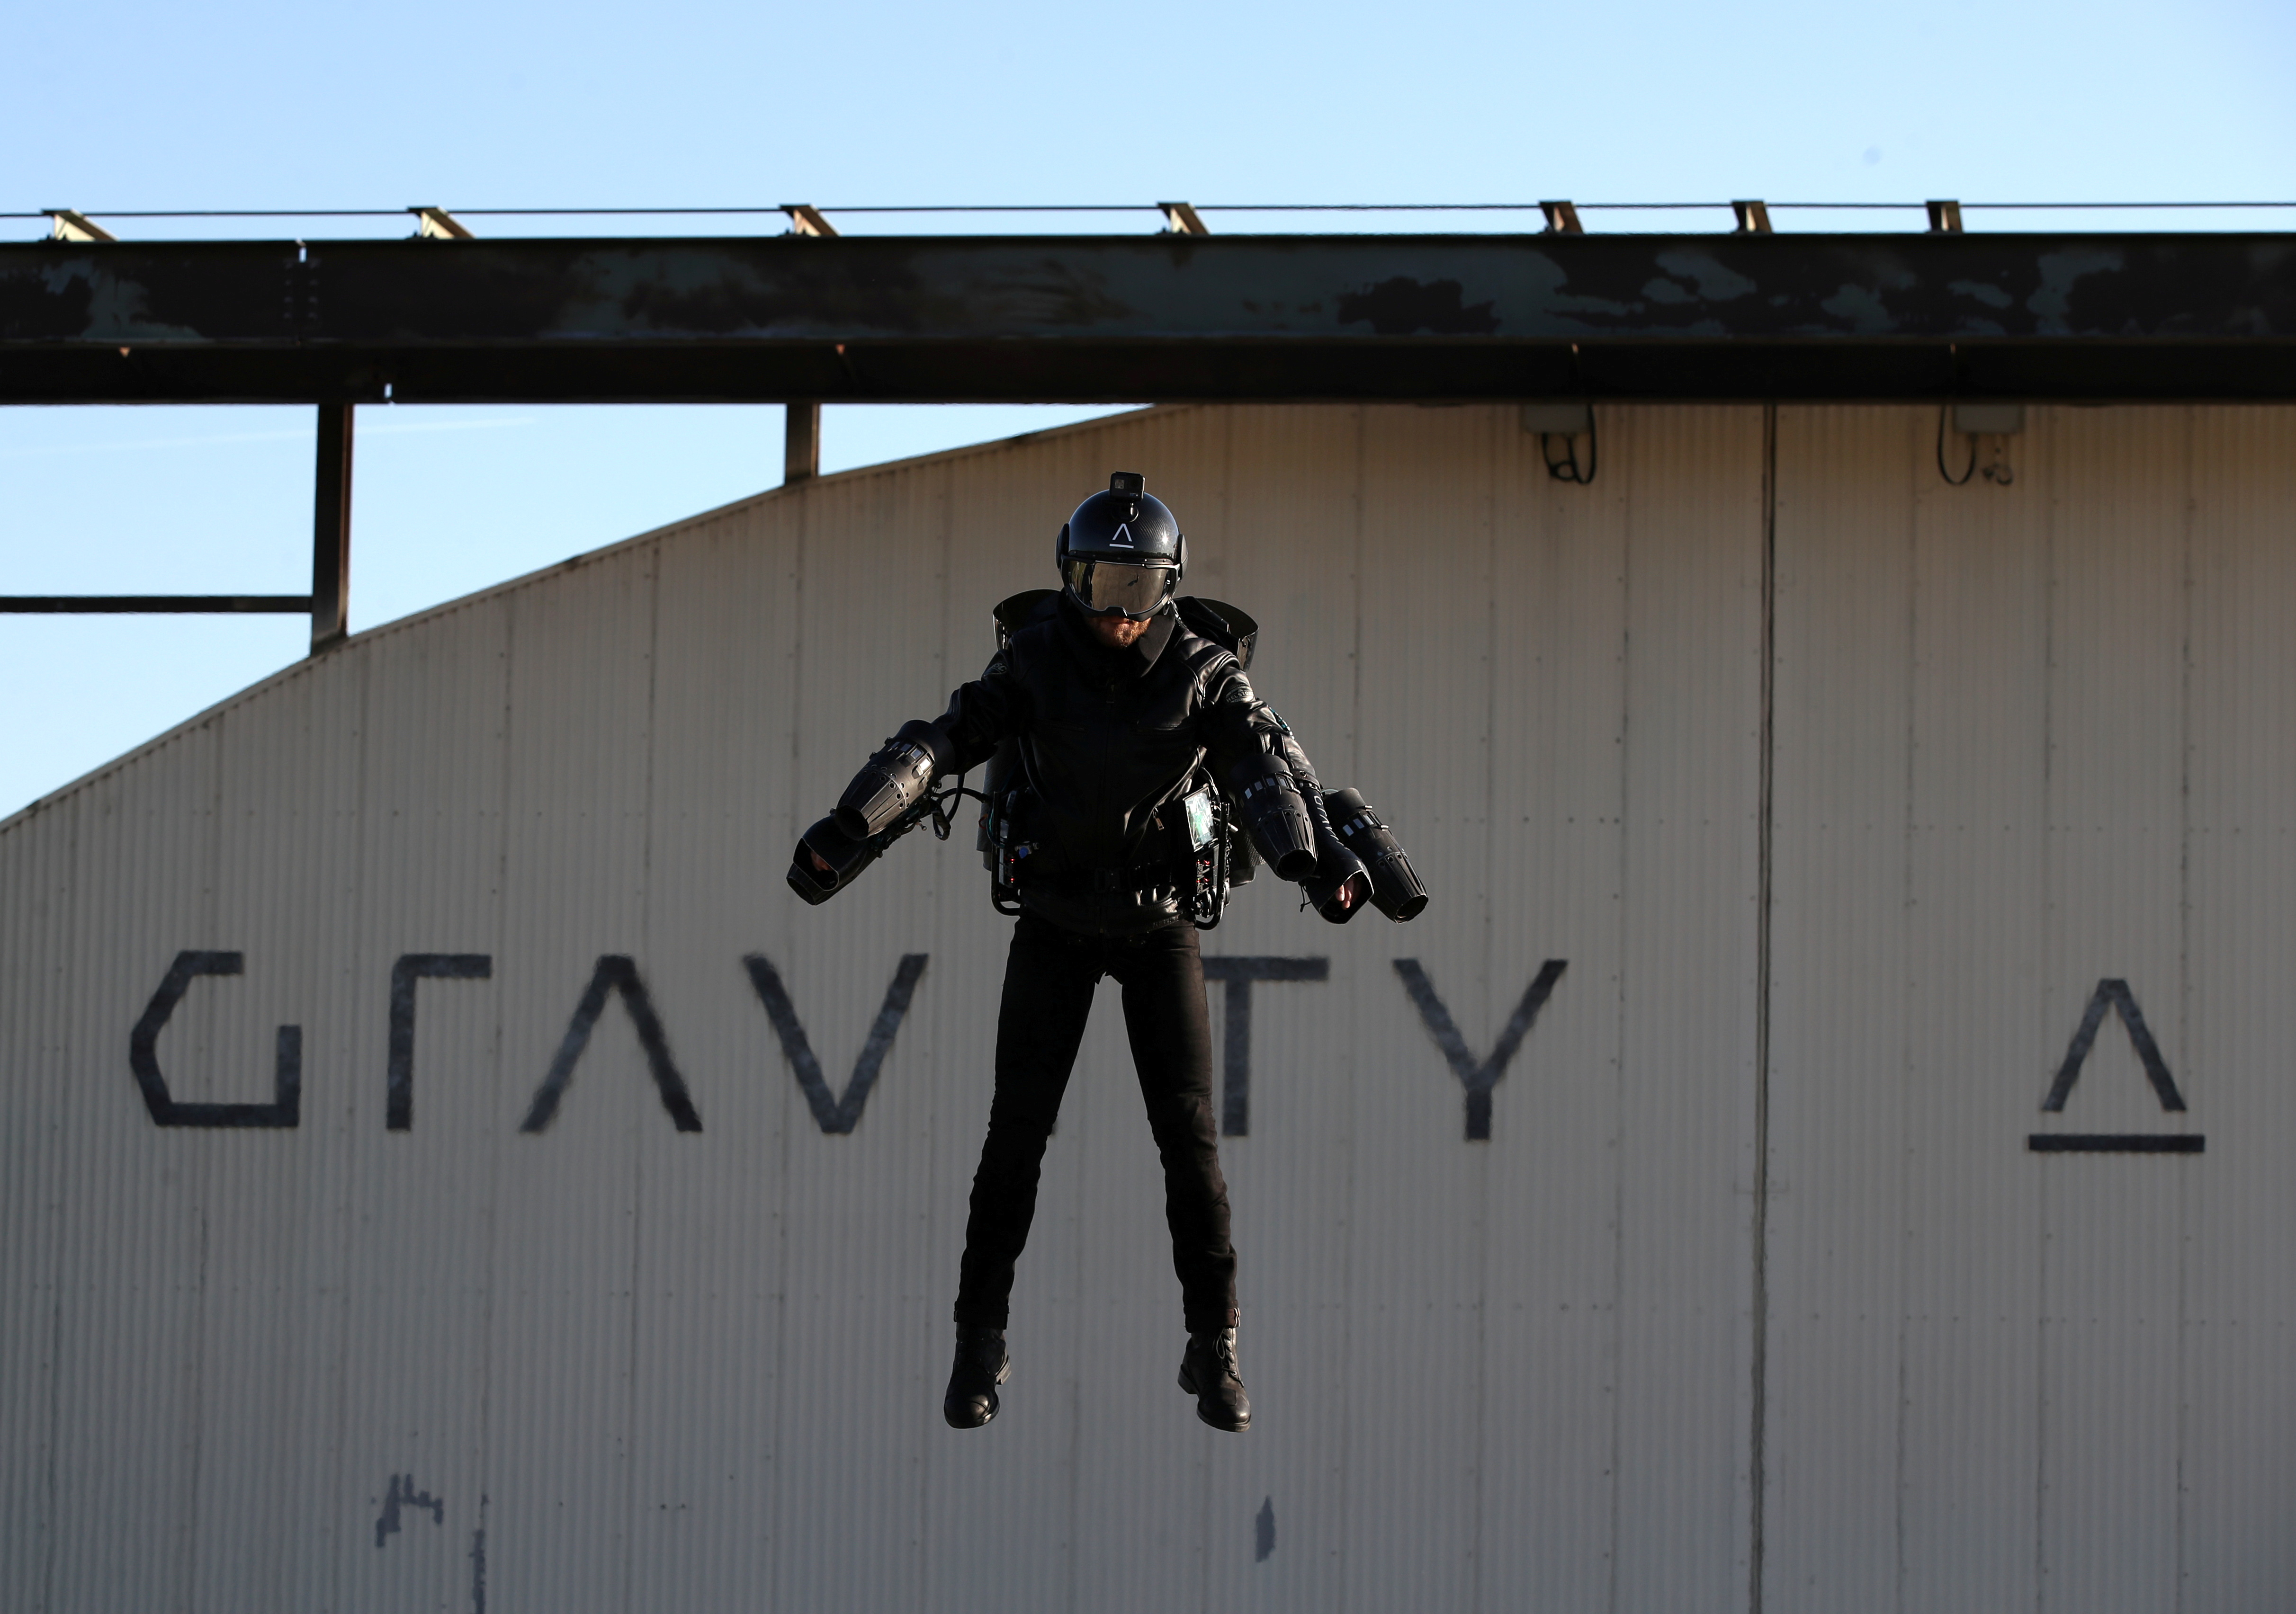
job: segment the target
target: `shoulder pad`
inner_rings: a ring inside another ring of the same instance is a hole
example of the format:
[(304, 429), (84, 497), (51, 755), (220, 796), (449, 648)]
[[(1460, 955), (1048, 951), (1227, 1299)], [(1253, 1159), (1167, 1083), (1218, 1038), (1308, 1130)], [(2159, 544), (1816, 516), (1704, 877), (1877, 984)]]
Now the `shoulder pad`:
[(1196, 596), (1182, 596), (1176, 602), (1181, 620), (1191, 631), (1230, 651), (1241, 667), (1248, 670), (1255, 650), (1259, 625), (1250, 615), (1233, 604)]
[(1200, 638), (1193, 633), (1177, 646), (1188, 674), (1200, 688), (1209, 692), (1231, 668), (1242, 676), (1244, 665), (1226, 645), (1217, 645), (1209, 638)]
[(1227, 647), (1215, 641), (1189, 631), (1184, 624), (1180, 631), (1183, 636), (1175, 647), (1193, 676), (1200, 679), (1217, 673), (1224, 663), (1233, 663), (1241, 668), (1241, 662)]
[(999, 647), (1008, 643), (1013, 635), (1037, 619), (1048, 617), (1051, 606), (1057, 597), (1058, 590), (1040, 588), (1022, 591), (1008, 597), (996, 605), (992, 613)]

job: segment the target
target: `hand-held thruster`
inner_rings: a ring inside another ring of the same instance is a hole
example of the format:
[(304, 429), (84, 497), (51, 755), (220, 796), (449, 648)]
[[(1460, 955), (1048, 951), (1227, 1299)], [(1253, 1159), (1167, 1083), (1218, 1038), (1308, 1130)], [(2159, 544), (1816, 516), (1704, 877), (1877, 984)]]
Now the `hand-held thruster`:
[(1278, 879), (1304, 881), (1319, 871), (1314, 825), (1295, 780), (1278, 757), (1266, 752), (1234, 765), (1228, 782), (1256, 849)]
[(837, 827), (847, 838), (858, 840), (880, 833), (929, 794), (934, 776), (952, 770), (954, 757), (947, 739), (931, 723), (911, 719), (868, 760), (846, 790), (832, 815)]
[(1354, 788), (1328, 792), (1324, 799), (1338, 840), (1359, 857), (1371, 876), (1371, 902), (1395, 922), (1413, 919), (1429, 905), (1429, 897), (1403, 849), (1385, 823)]
[(949, 769), (955, 756), (946, 737), (931, 724), (911, 720), (868, 761), (849, 786), (834, 812), (810, 826), (799, 839), (786, 878), (791, 889), (810, 905), (818, 905), (849, 885), (897, 840), (930, 816), (942, 840), (949, 833), (944, 807), (964, 792), (961, 778), (954, 790), (936, 798), (931, 790), (933, 780)]

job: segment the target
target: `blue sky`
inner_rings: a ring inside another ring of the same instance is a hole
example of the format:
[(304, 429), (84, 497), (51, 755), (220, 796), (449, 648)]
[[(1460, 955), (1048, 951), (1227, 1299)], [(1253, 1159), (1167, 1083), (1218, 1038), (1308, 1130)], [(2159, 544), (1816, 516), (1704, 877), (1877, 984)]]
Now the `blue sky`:
[[(661, 0), (642, 10), (580, 4), (168, 5), (84, 1), (11, 11), (8, 98), (0, 107), (0, 209), (324, 208), (1139, 201), (1090, 228), (1152, 231), (1148, 201), (1963, 201), (2296, 199), (2296, 8), (2281, 0), (1834, 5), (1652, 0), (1632, 8), (1578, 4), (728, 5)], [(775, 483), (781, 468), (778, 408), (440, 408), (363, 409), (356, 471), (352, 626), (362, 628)], [(299, 592), (308, 586), (312, 419), (303, 408), (0, 408), (0, 592)], [(302, 619), (0, 619), (0, 815), (12, 811), (302, 653)], [(968, 407), (831, 409), (824, 469), (837, 470), (1097, 414), (1098, 410)], [(123, 235), (403, 233), (395, 221), (312, 221), (279, 225), (121, 220)], [(1918, 227), (1919, 217), (1780, 216), (1778, 227)], [(488, 233), (556, 232), (562, 225), (485, 220)], [(931, 229), (1021, 227), (1026, 220), (930, 221)], [(37, 221), (0, 219), (0, 235), (33, 238)], [(1681, 227), (1726, 228), (1720, 213), (1667, 220)], [(1658, 219), (1594, 217), (1590, 228), (1649, 226)], [(1974, 229), (2034, 221), (1977, 214)], [(850, 231), (915, 226), (848, 218)]]

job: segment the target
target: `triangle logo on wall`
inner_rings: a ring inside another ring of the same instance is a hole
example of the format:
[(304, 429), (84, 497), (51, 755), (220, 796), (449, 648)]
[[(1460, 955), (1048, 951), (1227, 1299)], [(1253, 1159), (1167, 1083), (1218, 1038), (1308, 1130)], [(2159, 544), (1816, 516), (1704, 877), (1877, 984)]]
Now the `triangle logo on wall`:
[[(2126, 979), (2108, 978), (2099, 980), (2053, 1084), (2040, 1108), (2045, 1113), (2062, 1113), (2108, 1012), (2118, 1014), (2163, 1112), (2185, 1112), (2187, 1107)], [(2202, 1135), (2181, 1133), (2110, 1134), (2041, 1133), (2029, 1135), (2029, 1150), (2042, 1153), (2079, 1152), (2202, 1153), (2205, 1148)]]

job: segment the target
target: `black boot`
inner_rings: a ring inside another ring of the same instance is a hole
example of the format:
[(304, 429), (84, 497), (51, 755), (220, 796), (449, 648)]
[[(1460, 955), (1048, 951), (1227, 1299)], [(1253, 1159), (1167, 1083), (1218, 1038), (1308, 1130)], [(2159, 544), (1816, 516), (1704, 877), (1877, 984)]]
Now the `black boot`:
[(1192, 1332), (1178, 1375), (1179, 1387), (1197, 1397), (1199, 1417), (1205, 1423), (1226, 1431), (1241, 1432), (1250, 1429), (1250, 1407), (1240, 1377), (1235, 1351), (1237, 1331), (1233, 1327), (1216, 1332)]
[(944, 1401), (944, 1417), (951, 1428), (964, 1429), (980, 1428), (993, 1420), (1000, 1407), (996, 1388), (1010, 1377), (1011, 1364), (1002, 1329), (958, 1327), (955, 1358)]

